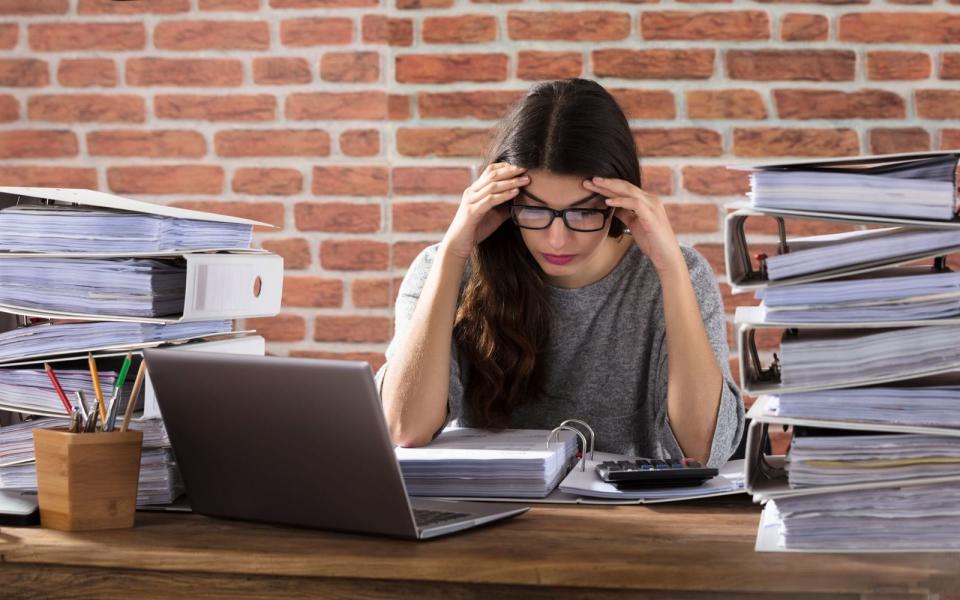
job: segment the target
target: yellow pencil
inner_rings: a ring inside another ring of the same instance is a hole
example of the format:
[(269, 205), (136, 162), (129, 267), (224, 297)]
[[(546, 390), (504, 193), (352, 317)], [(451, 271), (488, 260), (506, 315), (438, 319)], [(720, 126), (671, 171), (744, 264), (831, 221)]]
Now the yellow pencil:
[(98, 403), (101, 422), (105, 422), (106, 416), (106, 409), (100, 384), (96, 362), (91, 352), (88, 355), (88, 362), (96, 398)]

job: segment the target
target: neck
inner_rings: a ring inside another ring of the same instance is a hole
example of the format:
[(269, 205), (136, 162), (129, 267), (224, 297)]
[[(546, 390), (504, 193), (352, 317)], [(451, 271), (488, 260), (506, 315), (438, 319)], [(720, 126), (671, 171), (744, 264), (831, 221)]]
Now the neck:
[(619, 263), (630, 247), (632, 239), (628, 234), (619, 238), (607, 237), (590, 260), (581, 270), (568, 276), (556, 277), (547, 277), (547, 282), (554, 286), (564, 288), (580, 288), (593, 284), (607, 276)]

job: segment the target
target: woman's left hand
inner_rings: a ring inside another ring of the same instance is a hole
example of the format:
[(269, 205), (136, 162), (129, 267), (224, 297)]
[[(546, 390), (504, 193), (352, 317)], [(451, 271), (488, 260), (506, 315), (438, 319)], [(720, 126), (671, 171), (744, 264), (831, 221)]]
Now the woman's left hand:
[(631, 183), (621, 179), (595, 177), (583, 181), (583, 187), (592, 192), (606, 196), (606, 205), (617, 209), (614, 215), (626, 225), (640, 250), (651, 260), (658, 273), (664, 273), (679, 267), (687, 268), (678, 242), (669, 221), (663, 204), (659, 197), (641, 189)]

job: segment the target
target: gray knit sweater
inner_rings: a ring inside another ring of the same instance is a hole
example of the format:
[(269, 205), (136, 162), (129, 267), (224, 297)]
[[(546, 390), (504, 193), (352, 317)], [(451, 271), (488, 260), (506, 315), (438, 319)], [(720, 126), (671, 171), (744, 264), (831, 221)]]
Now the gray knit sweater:
[[(546, 353), (545, 397), (522, 405), (509, 416), (509, 428), (552, 429), (568, 417), (586, 421), (596, 433), (596, 450), (654, 458), (678, 458), (683, 455), (667, 419), (667, 391), (668, 377), (665, 326), (659, 277), (650, 262), (634, 244), (618, 264), (606, 277), (586, 287), (571, 289), (548, 286), (552, 307), (549, 347)], [(723, 303), (712, 270), (704, 258), (692, 248), (682, 247), (711, 345), (724, 377), (719, 412), (708, 464), (713, 467), (723, 464), (736, 449), (744, 429), (744, 410), (741, 396), (729, 370)], [(405, 334), (417, 301), (437, 253), (438, 244), (424, 249), (411, 265), (402, 282), (395, 308), (395, 335), (386, 352), (387, 361), (376, 374), (378, 389), (400, 340)], [(463, 411), (464, 390), (469, 384), (469, 369), (453, 344), (447, 422), (457, 421), (460, 426), (471, 427), (470, 411)]]

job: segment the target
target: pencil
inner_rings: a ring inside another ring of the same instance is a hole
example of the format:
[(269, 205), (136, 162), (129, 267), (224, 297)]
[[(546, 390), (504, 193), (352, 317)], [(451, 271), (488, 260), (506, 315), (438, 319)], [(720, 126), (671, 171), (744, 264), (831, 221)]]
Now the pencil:
[(106, 408), (103, 397), (98, 374), (96, 362), (91, 352), (88, 356), (88, 363), (100, 415), (100, 421), (103, 422), (106, 417)]
[(60, 398), (67, 412), (68, 416), (72, 416), (73, 408), (70, 404), (53, 370), (48, 363), (44, 363), (44, 367), (51, 381), (56, 392)]
[(127, 431), (132, 414), (133, 408), (143, 383), (145, 376), (145, 368), (146, 364), (145, 360), (141, 360), (134, 384), (133, 389), (126, 406), (121, 428), (121, 432)]

